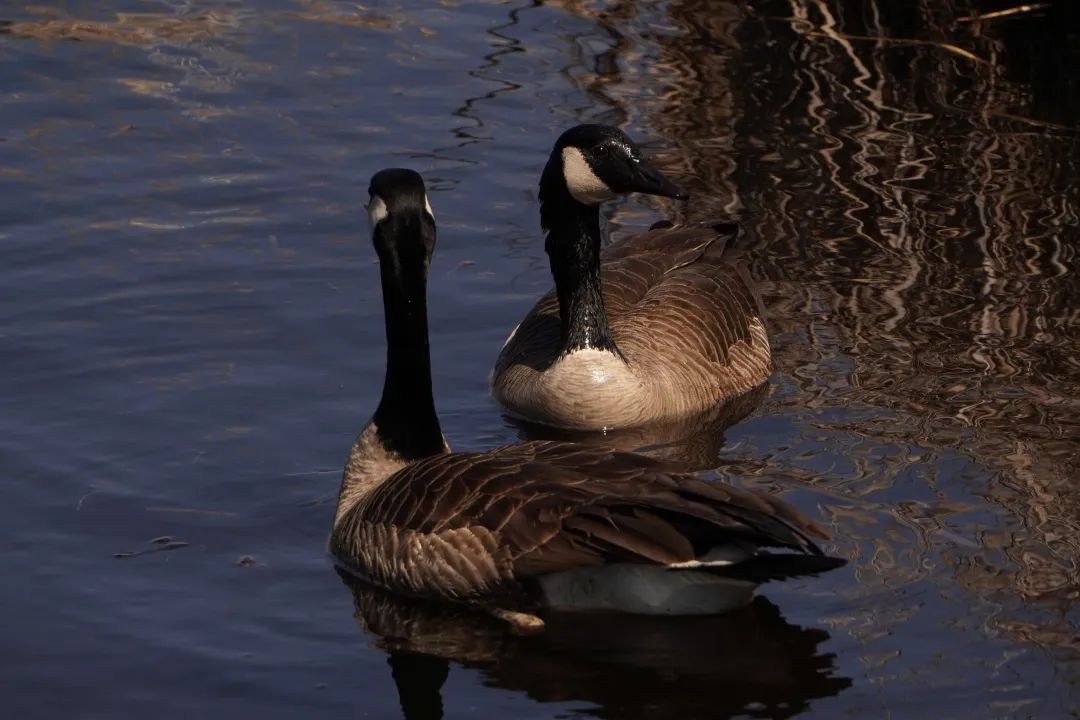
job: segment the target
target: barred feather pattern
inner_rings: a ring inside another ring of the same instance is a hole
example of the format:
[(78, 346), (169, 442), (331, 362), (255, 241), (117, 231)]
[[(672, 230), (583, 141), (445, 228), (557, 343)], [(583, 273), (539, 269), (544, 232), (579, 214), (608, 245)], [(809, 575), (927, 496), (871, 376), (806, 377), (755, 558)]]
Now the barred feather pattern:
[(409, 594), (470, 602), (494, 594), (520, 596), (523, 582), (542, 574), (612, 562), (667, 564), (691, 561), (714, 546), (735, 540), (817, 554), (822, 553), (810, 537), (828, 538), (823, 528), (779, 497), (704, 480), (647, 457), (600, 447), (554, 442), (529, 442), (477, 453), (453, 453), (425, 458), (391, 474), (340, 512), (329, 545), (341, 562), (380, 587)]
[(601, 256), (601, 290), (612, 336), (624, 358), (605, 352), (561, 354), (559, 303), (553, 290), (541, 298), (505, 343), (492, 374), (492, 393), (513, 414), (544, 424), (576, 429), (620, 428), (676, 419), (697, 413), (764, 383), (772, 372), (771, 353), (760, 302), (745, 271), (728, 248), (737, 231), (733, 225), (706, 225), (659, 229), (625, 238), (603, 249)]

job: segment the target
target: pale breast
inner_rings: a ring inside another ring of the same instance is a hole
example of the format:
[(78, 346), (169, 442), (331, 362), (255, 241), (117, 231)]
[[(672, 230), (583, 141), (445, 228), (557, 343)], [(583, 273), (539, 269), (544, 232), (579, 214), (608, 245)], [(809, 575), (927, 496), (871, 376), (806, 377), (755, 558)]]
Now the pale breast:
[(607, 427), (629, 427), (647, 421), (649, 410), (640, 403), (647, 387), (625, 361), (611, 352), (591, 349), (581, 349), (561, 357), (543, 371), (523, 364), (512, 366), (496, 380), (494, 390), (498, 399), (513, 412), (533, 421), (573, 429), (601, 429)]
[(379, 439), (378, 428), (373, 420), (363, 429), (350, 449), (349, 458), (344, 469), (343, 480), (340, 488), (334, 523), (336, 527), (344, 514), (358, 502), (361, 497), (394, 473), (406, 466), (407, 462), (395, 453), (387, 449)]
[(763, 323), (756, 319), (750, 323), (750, 339), (729, 344), (726, 357), (719, 361), (695, 349), (683, 352), (675, 338), (665, 338), (658, 328), (621, 339), (616, 332), (617, 343), (624, 351), (627, 361), (607, 351), (579, 350), (562, 357), (543, 370), (523, 364), (512, 365), (493, 380), (495, 398), (513, 413), (531, 421), (568, 429), (591, 430), (630, 428), (694, 415), (761, 385), (770, 374), (771, 364), (767, 335)]

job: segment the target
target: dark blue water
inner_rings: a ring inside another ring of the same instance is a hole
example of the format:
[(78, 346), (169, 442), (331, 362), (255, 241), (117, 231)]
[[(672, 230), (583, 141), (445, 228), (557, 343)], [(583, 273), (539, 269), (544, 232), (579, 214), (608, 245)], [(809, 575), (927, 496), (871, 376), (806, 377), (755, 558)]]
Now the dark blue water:
[[(440, 3), (369, 6), (330, 1), (159, 2), (0, 4), (0, 163), (0, 457), (3, 471), (0, 701), (11, 717), (511, 717), (1067, 717), (1080, 711), (1080, 283), (1075, 11), (1062, 4), (1016, 16), (971, 22), (987, 5), (788, 2)], [(635, 197), (609, 208), (612, 232), (636, 231), (661, 217), (735, 216), (747, 226), (752, 274), (762, 284), (778, 366), (766, 398), (709, 450), (733, 482), (778, 491), (833, 528), (831, 551), (851, 560), (843, 571), (769, 587), (746, 612), (707, 620), (553, 617), (543, 638), (512, 638), (453, 609), (412, 604), (345, 586), (324, 547), (345, 452), (377, 401), (384, 360), (379, 282), (362, 207), (372, 172), (405, 164), (426, 174), (440, 231), (430, 285), (436, 398), (446, 435), (457, 449), (485, 448), (520, 437), (487, 395), (487, 374), (504, 337), (550, 282), (538, 226), (535, 186), (552, 141), (564, 127), (591, 119), (624, 125), (696, 198), (687, 208)]]

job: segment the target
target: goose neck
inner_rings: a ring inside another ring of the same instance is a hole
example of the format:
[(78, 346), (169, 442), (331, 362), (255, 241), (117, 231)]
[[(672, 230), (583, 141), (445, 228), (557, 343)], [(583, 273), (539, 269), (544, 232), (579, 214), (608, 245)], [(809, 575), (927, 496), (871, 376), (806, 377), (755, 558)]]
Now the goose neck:
[(346, 513), (394, 472), (421, 458), (445, 452), (446, 447), (434, 406), (431, 377), (426, 308), (426, 258), (419, 257), (409, 261), (390, 251), (379, 253), (387, 344), (386, 370), (380, 402), (371, 420), (360, 434), (351, 448), (339, 491), (334, 526), (338, 527)]
[(562, 182), (562, 186), (541, 191), (541, 215), (542, 227), (547, 233), (545, 248), (548, 255), (559, 304), (562, 355), (581, 349), (598, 349), (620, 354), (611, 333), (601, 291), (600, 254), (601, 237), (599, 207), (595, 205), (586, 205), (575, 200)]
[(398, 262), (380, 262), (381, 268), (387, 343), (386, 371), (381, 398), (373, 418), (380, 440), (387, 450), (408, 461), (443, 452), (444, 442), (433, 399), (426, 301), (426, 258), (410, 267), (397, 258)]

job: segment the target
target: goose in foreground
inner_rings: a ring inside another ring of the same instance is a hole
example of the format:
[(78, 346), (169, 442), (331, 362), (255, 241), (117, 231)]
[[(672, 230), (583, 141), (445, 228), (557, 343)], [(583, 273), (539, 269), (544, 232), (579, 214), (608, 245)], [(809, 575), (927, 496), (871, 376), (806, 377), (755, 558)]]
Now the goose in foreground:
[[(705, 481), (653, 459), (607, 448), (556, 442), (529, 442), (481, 452), (450, 452), (441, 431), (432, 396), (426, 313), (426, 277), (437, 231), (421, 177), (413, 171), (396, 169), (379, 171), (371, 180), (369, 209), (381, 272), (387, 337), (387, 367), (381, 400), (372, 418), (353, 445), (343, 475), (329, 547), (343, 567), (371, 583), (399, 593), (469, 603), (506, 620), (521, 633), (542, 629), (543, 622), (529, 612), (540, 607), (626, 611), (649, 614), (715, 614), (748, 604), (756, 584), (766, 579), (819, 572), (844, 563), (824, 555), (810, 537), (828, 538), (823, 528), (778, 497)], [(780, 547), (794, 552), (774, 555), (759, 553), (758, 547)]]
[(732, 261), (730, 246), (739, 231), (733, 223), (711, 223), (680, 227), (663, 227), (622, 239), (601, 250), (600, 204), (620, 194), (636, 192), (682, 199), (688, 196), (646, 161), (634, 143), (618, 129), (601, 125), (581, 125), (566, 131), (557, 141), (540, 179), (540, 212), (555, 289), (542, 297), (504, 343), (492, 375), (492, 394), (510, 413), (541, 424), (567, 429), (600, 430), (631, 427), (693, 415), (764, 383), (771, 372), (770, 348), (759, 302), (743, 269)]

